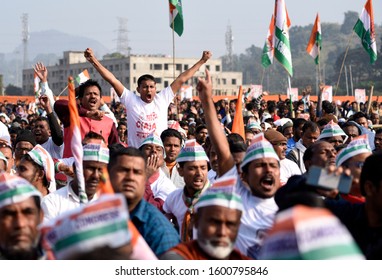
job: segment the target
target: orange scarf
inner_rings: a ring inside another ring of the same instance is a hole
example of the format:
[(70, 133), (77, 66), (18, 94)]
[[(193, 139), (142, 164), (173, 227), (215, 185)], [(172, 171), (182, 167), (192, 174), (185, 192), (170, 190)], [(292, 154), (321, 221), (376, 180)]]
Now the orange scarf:
[(202, 190), (201, 190), (196, 193), (191, 197), (186, 196), (185, 192), (185, 188), (182, 194), (182, 198), (187, 208), (183, 221), (181, 229), (181, 241), (184, 242), (192, 240), (193, 236), (192, 231), (193, 226), (192, 217), (194, 213), (194, 206), (197, 202), (204, 191), (209, 188), (211, 182), (207, 181)]

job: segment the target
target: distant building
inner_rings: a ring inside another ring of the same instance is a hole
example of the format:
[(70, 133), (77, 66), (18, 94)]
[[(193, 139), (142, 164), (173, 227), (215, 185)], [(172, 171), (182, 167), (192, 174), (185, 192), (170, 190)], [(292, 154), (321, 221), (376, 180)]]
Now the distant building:
[[(194, 64), (198, 58), (176, 58), (174, 72), (173, 57), (154, 55), (132, 55), (122, 58), (112, 58), (99, 61), (118, 78), (126, 88), (135, 91), (137, 86), (137, 81), (140, 76), (144, 74), (152, 74), (156, 79), (157, 89), (160, 90), (170, 85), (174, 78)], [(96, 80), (100, 83), (104, 95), (110, 95), (110, 86), (86, 60), (83, 55), (83, 51), (65, 51), (62, 59), (60, 59), (58, 65), (48, 67), (48, 79), (49, 85), (55, 95), (59, 94), (66, 88), (68, 77), (71, 76), (75, 77), (85, 69), (87, 69), (92, 79)], [(193, 86), (193, 95), (196, 95), (195, 87), (198, 81), (197, 77), (204, 77), (205, 67), (210, 71), (213, 81), (214, 95), (236, 95), (239, 87), (242, 83), (242, 72), (226, 72), (222, 70), (222, 59), (210, 59), (194, 76), (194, 78), (189, 80), (187, 84)], [(27, 95), (34, 95), (33, 84), (34, 74), (33, 69), (24, 69), (22, 86), (23, 92)], [(62, 94), (67, 96), (67, 90)]]

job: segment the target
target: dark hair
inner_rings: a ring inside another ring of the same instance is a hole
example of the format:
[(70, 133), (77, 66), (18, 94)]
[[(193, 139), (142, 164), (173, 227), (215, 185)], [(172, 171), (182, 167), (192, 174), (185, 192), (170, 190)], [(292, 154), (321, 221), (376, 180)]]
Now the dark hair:
[(153, 76), (149, 74), (145, 74), (143, 75), (138, 78), (138, 83), (137, 81), (138, 87), (145, 81), (149, 80), (150, 81), (154, 81), (152, 82), (156, 83), (154, 76)]
[(326, 100), (322, 102), (322, 110), (323, 110), (328, 114), (333, 114), (335, 111), (335, 106), (331, 103), (328, 101)]
[(246, 152), (247, 148), (245, 141), (240, 134), (234, 133), (232, 133), (227, 136), (227, 140), (229, 144), (230, 151), (231, 153)]
[(319, 126), (324, 126), (328, 124), (329, 123), (328, 119), (323, 118), (323, 119), (318, 120), (317, 123)]
[(43, 166), (38, 165), (32, 158), (29, 154), (24, 154), (21, 158), (20, 163), (23, 160), (25, 160), (31, 163), (35, 169), (36, 173), (35, 171), (36, 174), (38, 170), (43, 171), (45, 176), (43, 178), (43, 185), (47, 188), (49, 187), (49, 183), (47, 179), (47, 174), (46, 174), (44, 169)]
[(101, 140), (105, 142), (106, 142), (103, 136), (102, 135), (97, 133), (93, 131), (88, 132), (86, 135), (85, 135), (83, 140), (82, 143), (84, 146), (88, 140), (91, 139)]
[(177, 131), (177, 130), (169, 128), (165, 130), (164, 130), (161, 134), (160, 136), (163, 143), (164, 142), (166, 138), (171, 137), (175, 137), (179, 139), (181, 144), (183, 140), (181, 133)]
[(382, 128), (378, 128), (375, 132), (375, 134), (381, 134), (382, 132)]
[(188, 127), (189, 126), (188, 121), (184, 120), (180, 120), (182, 121), (179, 121), (179, 125), (182, 127), (187, 126)]
[(293, 120), (293, 129), (298, 129), (300, 125), (302, 125), (306, 123), (307, 121), (306, 119), (302, 118), (297, 118)]
[(366, 114), (362, 112), (357, 112), (353, 115), (352, 116), (352, 120), (356, 121), (358, 119), (363, 117), (367, 119), (368, 119)]
[(198, 134), (201, 130), (206, 129), (207, 129), (206, 125), (202, 124), (198, 126), (197, 126), (195, 130), (195, 134)]
[(367, 196), (366, 195), (364, 187), (366, 181), (370, 181), (374, 184), (372, 185), (379, 187), (382, 179), (382, 172), (381, 174), (382, 166), (382, 153), (381, 151), (377, 151), (368, 157), (366, 159), (363, 166), (360, 177), (360, 187), (361, 193), (363, 196)]
[[(50, 128), (49, 121), (46, 117), (41, 117), (41, 116), (33, 120), (34, 123), (38, 122), (43, 121), (47, 123), (49, 128)], [(32, 124), (32, 121), (31, 122)]]
[(319, 129), (317, 123), (311, 121), (307, 121), (303, 126), (302, 129), (302, 133), (304, 134), (309, 128), (312, 132), (316, 132)]
[(121, 125), (127, 126), (127, 122), (123, 119), (122, 119), (118, 121), (118, 127)]
[(121, 144), (120, 143), (116, 143), (109, 146), (110, 159), (108, 165), (108, 170), (110, 171), (112, 167), (116, 164), (117, 160), (118, 157), (124, 155), (134, 157), (139, 157), (143, 159), (145, 163), (145, 168), (146, 166), (146, 158), (142, 151), (134, 147), (125, 147)]
[(303, 156), (303, 160), (304, 164), (307, 160), (311, 160), (314, 154), (314, 149), (321, 143), (326, 142), (323, 140), (318, 140), (308, 147), (306, 149)]
[(15, 148), (16, 146), (19, 142), (23, 141), (31, 143), (33, 147), (36, 146), (37, 142), (36, 144), (35, 136), (30, 130), (26, 129), (22, 130), (21, 129), (17, 136), (14, 144)]
[(100, 93), (100, 96), (102, 96), (102, 91), (101, 87), (97, 81), (90, 79), (85, 82), (81, 84), (80, 85), (78, 88), (78, 97), (79, 99), (83, 98), (84, 93), (85, 89), (91, 86), (95, 86), (99, 89)]

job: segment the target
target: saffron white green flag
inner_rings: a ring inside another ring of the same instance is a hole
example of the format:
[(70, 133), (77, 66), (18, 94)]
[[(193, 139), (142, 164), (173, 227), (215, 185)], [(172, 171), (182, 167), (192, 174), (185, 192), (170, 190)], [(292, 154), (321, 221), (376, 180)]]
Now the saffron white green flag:
[(275, 57), (284, 67), (287, 71), (290, 76), (293, 76), (293, 72), (291, 50), (290, 46), (289, 33), (289, 28), (291, 24), (287, 11), (286, 6), (284, 0), (275, 0), (275, 30), (273, 38), (274, 52)]
[(182, 5), (181, 0), (169, 0), (170, 21), (170, 27), (180, 36), (182, 35), (183, 31), (183, 20)]
[(313, 27), (309, 42), (306, 49), (310, 56), (312, 56), (315, 61), (316, 64), (319, 64), (319, 54), (320, 56), (322, 38), (321, 27), (319, 16), (318, 12), (316, 18), (316, 19)]
[(272, 14), (271, 20), (268, 31), (266, 40), (263, 48), (262, 59), (262, 63), (263, 67), (267, 67), (273, 63), (274, 53), (273, 39), (274, 33), (274, 29), (275, 25), (274, 21), (274, 17)]
[(90, 79), (90, 76), (87, 69), (86, 69), (82, 71), (75, 79), (78, 84), (79, 85), (85, 82)]
[(376, 39), (374, 25), (374, 20), (373, 11), (372, 0), (367, 0), (367, 1), (358, 20), (353, 29), (357, 35), (361, 38), (361, 42), (363, 46), (368, 53), (370, 57), (370, 62), (373, 64), (377, 59), (377, 52)]

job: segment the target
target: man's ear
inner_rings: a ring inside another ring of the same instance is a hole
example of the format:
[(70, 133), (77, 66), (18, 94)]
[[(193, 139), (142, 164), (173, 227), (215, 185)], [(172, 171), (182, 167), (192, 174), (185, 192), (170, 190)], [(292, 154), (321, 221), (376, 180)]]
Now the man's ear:
[(184, 177), (184, 172), (183, 167), (179, 166), (178, 167), (178, 172), (181, 177)]
[(367, 197), (374, 196), (375, 194), (376, 188), (375, 188), (373, 183), (371, 181), (367, 180), (368, 181), (365, 181), (364, 185), (365, 197)]
[(38, 169), (37, 176), (43, 180), (43, 179), (45, 175), (45, 171), (40, 169), (39, 171)]
[(243, 171), (241, 174), (241, 177), (244, 182), (248, 183), (248, 173)]

